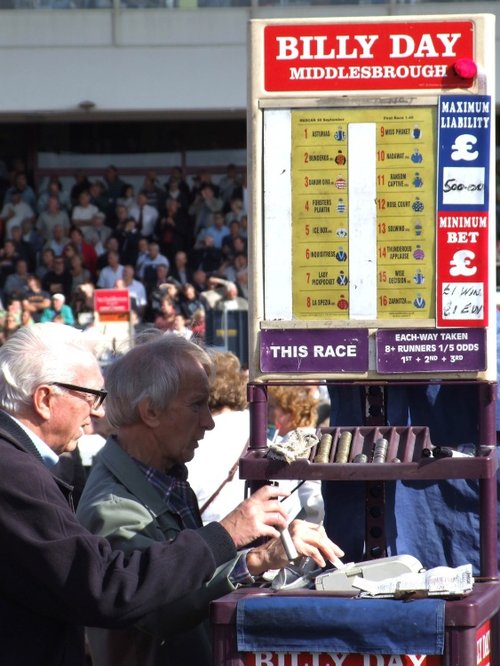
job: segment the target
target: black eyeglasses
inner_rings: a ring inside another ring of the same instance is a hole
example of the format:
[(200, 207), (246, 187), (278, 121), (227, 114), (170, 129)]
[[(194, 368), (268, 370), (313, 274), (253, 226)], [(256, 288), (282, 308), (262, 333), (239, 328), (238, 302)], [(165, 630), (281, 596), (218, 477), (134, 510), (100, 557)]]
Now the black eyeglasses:
[(49, 384), (54, 385), (67, 390), (75, 391), (87, 394), (94, 397), (91, 404), (91, 410), (96, 410), (101, 407), (107, 395), (107, 391), (102, 389), (94, 389), (71, 384), (67, 383), (57, 382), (52, 382)]

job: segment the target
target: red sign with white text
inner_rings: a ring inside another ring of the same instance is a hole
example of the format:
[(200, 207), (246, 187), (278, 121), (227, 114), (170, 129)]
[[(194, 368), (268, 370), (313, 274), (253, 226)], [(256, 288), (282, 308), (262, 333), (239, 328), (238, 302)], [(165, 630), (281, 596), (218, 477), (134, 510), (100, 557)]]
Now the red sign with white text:
[(489, 619), (477, 629), (476, 636), (476, 644), (477, 648), (476, 657), (476, 666), (490, 666), (491, 662), (491, 623)]
[(247, 654), (246, 666), (439, 666), (443, 663), (440, 656), (413, 655), (387, 655), (320, 653), (291, 653), (258, 652)]
[(94, 293), (94, 308), (97, 313), (130, 313), (130, 301), (128, 289), (96, 289)]
[(267, 25), (264, 31), (264, 88), (269, 92), (368, 90), (382, 90), (456, 88), (466, 89), (472, 85), (472, 79), (463, 79), (455, 73), (453, 66), (460, 57), (474, 59), (474, 26), (472, 21), (440, 21), (431, 22), (370, 23), (285, 25)]
[(488, 255), (488, 214), (481, 212), (474, 214), (457, 213), (451, 214), (439, 212), (437, 229), (438, 263), (437, 309), (439, 326), (485, 326), (487, 322), (488, 278), (488, 263), (486, 259)]

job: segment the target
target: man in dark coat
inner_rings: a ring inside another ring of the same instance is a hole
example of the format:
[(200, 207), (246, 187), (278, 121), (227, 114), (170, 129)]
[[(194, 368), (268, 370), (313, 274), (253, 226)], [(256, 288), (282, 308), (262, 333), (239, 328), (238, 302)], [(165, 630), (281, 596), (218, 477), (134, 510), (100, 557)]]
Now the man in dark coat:
[(222, 523), (214, 523), (202, 528), (182, 531), (173, 541), (155, 544), (142, 551), (123, 552), (113, 551), (107, 540), (91, 534), (75, 518), (71, 504), (71, 487), (53, 476), (50, 468), (57, 463), (59, 454), (73, 449), (91, 418), (103, 416), (103, 379), (96, 359), (85, 343), (84, 335), (70, 327), (47, 323), (21, 328), (0, 349), (0, 532), (3, 538), (0, 553), (0, 649), (2, 666), (80, 666), (84, 664), (84, 626), (121, 627), (129, 626), (147, 614), (201, 586), (212, 577), (217, 567), (236, 557), (236, 549), (261, 535), (279, 536), (277, 529), (287, 526), (284, 512), (271, 487), (263, 488), (264, 493), (245, 501), (232, 513), (226, 529)]

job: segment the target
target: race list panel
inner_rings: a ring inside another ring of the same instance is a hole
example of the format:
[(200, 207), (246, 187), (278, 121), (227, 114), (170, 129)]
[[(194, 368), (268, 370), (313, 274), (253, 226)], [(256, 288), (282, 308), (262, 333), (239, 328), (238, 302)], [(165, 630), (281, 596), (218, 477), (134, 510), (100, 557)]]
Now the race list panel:
[(306, 110), (292, 110), (292, 264), (293, 316), (302, 319), (427, 319), (435, 317), (435, 112), (433, 107), (401, 107), (397, 108)]

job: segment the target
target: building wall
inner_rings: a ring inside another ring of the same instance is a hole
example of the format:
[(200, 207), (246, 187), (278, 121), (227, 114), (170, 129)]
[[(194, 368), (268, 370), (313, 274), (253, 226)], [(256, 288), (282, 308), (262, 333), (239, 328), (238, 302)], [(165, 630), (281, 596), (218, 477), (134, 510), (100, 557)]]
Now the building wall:
[[(107, 119), (120, 116), (134, 118), (170, 117), (244, 115), (246, 109), (247, 75), (247, 26), (249, 18), (323, 16), (329, 13), (339, 16), (384, 16), (390, 11), (401, 15), (459, 13), (491, 13), (500, 18), (500, 2), (491, 1), (463, 3), (437, 2), (428, 4), (354, 5), (300, 7), (184, 9), (6, 10), (0, 12), (0, 120), (37, 121)], [(500, 48), (497, 48), (497, 90), (500, 90)]]

